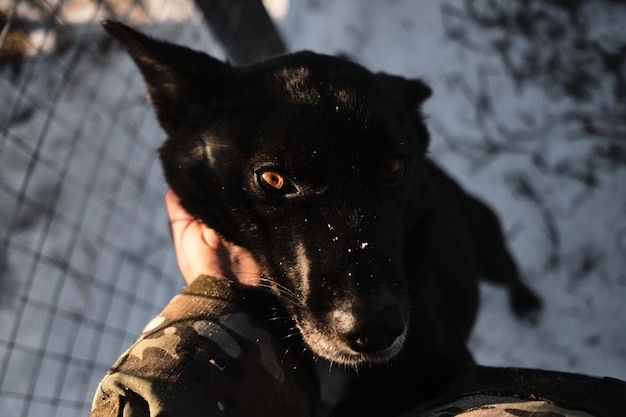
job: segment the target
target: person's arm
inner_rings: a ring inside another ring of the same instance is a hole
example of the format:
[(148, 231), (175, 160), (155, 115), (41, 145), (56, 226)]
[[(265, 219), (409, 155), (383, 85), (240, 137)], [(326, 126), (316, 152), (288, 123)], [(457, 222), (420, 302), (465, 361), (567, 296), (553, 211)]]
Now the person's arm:
[[(277, 416), (311, 416), (319, 399), (317, 377), (305, 366), (298, 348), (292, 353), (281, 338), (275, 337), (265, 322), (250, 312), (251, 295), (241, 296), (239, 291), (251, 290), (245, 286), (256, 285), (260, 282), (260, 269), (249, 252), (225, 241), (214, 231), (196, 221), (181, 208), (174, 193), (169, 190), (165, 197), (179, 268), (188, 286), (171, 300), (160, 314), (148, 323), (138, 339), (114, 364), (100, 383), (95, 393), (90, 417), (146, 417), (167, 415), (191, 417), (272, 415)], [(254, 294), (264, 294), (253, 288)]]

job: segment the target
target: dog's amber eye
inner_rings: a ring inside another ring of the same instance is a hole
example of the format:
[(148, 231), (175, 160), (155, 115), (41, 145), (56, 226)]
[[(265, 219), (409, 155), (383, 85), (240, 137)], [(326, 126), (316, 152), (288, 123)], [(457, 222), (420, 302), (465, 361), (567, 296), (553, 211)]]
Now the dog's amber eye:
[(381, 169), (381, 176), (384, 182), (389, 183), (397, 182), (404, 176), (406, 168), (406, 163), (404, 158), (400, 156), (389, 156), (383, 161)]
[(262, 184), (262, 185), (271, 190), (277, 191), (281, 191), (285, 185), (285, 181), (284, 177), (280, 174), (274, 171), (264, 171), (259, 173), (258, 177)]

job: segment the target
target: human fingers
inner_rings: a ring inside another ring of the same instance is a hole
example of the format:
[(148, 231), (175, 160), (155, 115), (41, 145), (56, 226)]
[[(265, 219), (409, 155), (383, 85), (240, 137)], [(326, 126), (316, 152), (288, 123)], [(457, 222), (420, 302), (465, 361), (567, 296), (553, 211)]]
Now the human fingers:
[(200, 274), (208, 274), (211, 269), (211, 249), (204, 240), (204, 226), (196, 220), (183, 209), (179, 202), (178, 196), (170, 189), (166, 192), (164, 200), (169, 219), (171, 235), (173, 242), (178, 265), (181, 273), (183, 277), (188, 283), (194, 280)]

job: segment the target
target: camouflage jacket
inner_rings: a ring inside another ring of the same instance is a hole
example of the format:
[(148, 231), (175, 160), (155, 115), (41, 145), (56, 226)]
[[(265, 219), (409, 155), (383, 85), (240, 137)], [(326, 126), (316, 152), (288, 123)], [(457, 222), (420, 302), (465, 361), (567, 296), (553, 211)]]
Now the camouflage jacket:
[(242, 308), (241, 296), (234, 291), (230, 282), (222, 278), (201, 276), (174, 297), (160, 314), (148, 323), (139, 338), (115, 363), (98, 386), (89, 417), (199, 416), (311, 416), (317, 403), (318, 391), (313, 379), (287, 355), (286, 351), (258, 320)]

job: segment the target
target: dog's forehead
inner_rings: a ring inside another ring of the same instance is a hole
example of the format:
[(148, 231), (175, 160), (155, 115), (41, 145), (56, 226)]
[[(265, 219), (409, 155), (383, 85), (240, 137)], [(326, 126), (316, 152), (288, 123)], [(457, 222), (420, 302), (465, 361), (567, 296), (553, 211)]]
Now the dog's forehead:
[[(323, 155), (351, 153), (351, 160), (357, 161), (360, 155), (370, 155), (372, 160), (386, 153), (410, 148), (411, 124), (407, 109), (397, 97), (391, 95), (381, 79), (363, 67), (336, 57), (302, 54), (289, 57), (288, 61), (281, 61), (262, 68), (250, 76), (255, 91), (253, 100), (262, 110), (256, 113), (255, 139), (250, 151), (258, 158), (260, 149), (266, 160), (291, 160), (312, 165), (317, 158), (322, 165), (330, 160)], [(263, 80), (263, 87), (257, 89), (259, 79)]]
[(344, 147), (354, 150), (371, 145), (381, 149), (397, 146), (399, 141), (407, 140), (401, 131), (409, 126), (403, 118), (404, 109), (390, 104), (391, 100), (384, 96), (374, 75), (369, 73), (352, 76), (342, 68), (336, 70), (329, 68), (319, 69), (303, 65), (277, 68), (271, 73), (273, 94), (266, 94), (266, 106), (263, 111), (258, 132), (263, 142), (270, 147), (276, 146), (275, 137), (280, 146), (315, 148), (322, 151), (341, 152)]
[(348, 105), (353, 104), (360, 99), (365, 99), (369, 96), (378, 94), (377, 89), (380, 83), (376, 76), (363, 67), (345, 60), (330, 56), (307, 54), (294, 55), (292, 60), (274, 66), (269, 68), (271, 84), (275, 90), (274, 97), (279, 100), (287, 100), (294, 104), (327, 105), (334, 101), (339, 105)]
[[(355, 101), (358, 96), (356, 87), (352, 85), (349, 78), (342, 72), (322, 72), (304, 65), (301, 66), (277, 68), (272, 72), (273, 84), (279, 95), (296, 104), (320, 105), (322, 101), (328, 102), (328, 99), (335, 100), (337, 105), (349, 105)], [(366, 91), (360, 91), (362, 95)]]

